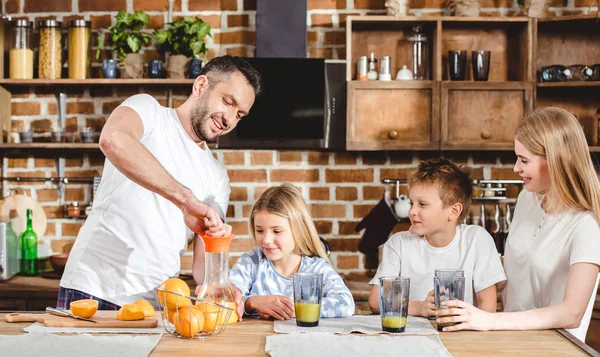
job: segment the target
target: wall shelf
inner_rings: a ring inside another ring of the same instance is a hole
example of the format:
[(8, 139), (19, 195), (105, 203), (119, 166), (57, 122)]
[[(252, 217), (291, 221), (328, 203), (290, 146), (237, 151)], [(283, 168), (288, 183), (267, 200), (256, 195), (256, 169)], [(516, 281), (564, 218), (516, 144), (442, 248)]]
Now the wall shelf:
[(76, 86), (113, 85), (129, 85), (133, 86), (140, 85), (169, 85), (173, 86), (178, 85), (192, 85), (195, 79), (152, 79), (148, 78), (132, 79), (116, 79), (94, 78), (81, 80), (75, 79), (57, 79), (53, 80), (41, 79), (5, 79), (0, 79), (0, 86), (12, 86), (16, 87), (21, 86)]
[(537, 87), (542, 88), (552, 88), (573, 87), (600, 87), (600, 81), (594, 81), (582, 82), (576, 81), (574, 82), (547, 82), (537, 83)]

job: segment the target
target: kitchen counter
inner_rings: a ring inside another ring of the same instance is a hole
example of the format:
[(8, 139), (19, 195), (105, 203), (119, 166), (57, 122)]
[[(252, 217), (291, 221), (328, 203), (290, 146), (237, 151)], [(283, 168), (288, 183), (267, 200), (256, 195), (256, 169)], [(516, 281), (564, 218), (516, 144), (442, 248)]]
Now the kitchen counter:
[[(586, 345), (580, 343), (568, 333), (562, 330), (545, 330), (543, 331), (507, 331), (479, 332), (467, 331), (452, 333), (441, 333), (440, 338), (451, 354), (456, 357), (478, 357), (492, 354), (496, 356), (512, 356), (516, 355), (536, 357), (541, 356), (547, 357), (556, 356), (600, 356)], [(203, 341), (182, 339), (165, 333), (157, 346), (150, 355), (151, 357), (174, 356), (197, 356), (201, 349), (203, 356), (267, 356), (264, 350), (267, 335), (273, 334), (273, 321), (247, 319), (242, 322), (231, 325), (220, 335)], [(5, 323), (4, 314), (0, 312), (0, 335), (13, 335), (25, 333), (21, 330), (30, 323)]]
[(46, 306), (56, 306), (59, 289), (59, 279), (49, 279), (38, 276), (32, 277), (16, 276), (6, 281), (0, 282), (0, 311), (4, 310), (21, 311), (25, 310), (36, 311), (44, 311)]

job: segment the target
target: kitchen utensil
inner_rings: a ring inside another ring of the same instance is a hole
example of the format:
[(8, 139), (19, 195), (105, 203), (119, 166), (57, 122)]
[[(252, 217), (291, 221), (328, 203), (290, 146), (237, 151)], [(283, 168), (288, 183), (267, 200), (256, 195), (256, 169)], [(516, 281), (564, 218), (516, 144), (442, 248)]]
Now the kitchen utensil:
[(492, 236), (494, 240), (495, 244), (497, 250), (500, 255), (503, 255), (504, 241), (504, 233), (500, 228), (500, 209), (499, 204), (495, 204), (494, 219), (494, 223), (495, 225), (493, 233), (492, 231)]
[(152, 328), (158, 326), (158, 321), (156, 317), (147, 317), (143, 320), (129, 321), (116, 320), (117, 311), (102, 310), (97, 312), (92, 318), (96, 323), (54, 315), (47, 313), (11, 313), (5, 315), (5, 321), (10, 323), (15, 322), (39, 322), (43, 324), (47, 327), (92, 327), (115, 328)]
[(16, 210), (18, 216), (13, 221), (12, 228), (19, 237), (26, 227), (26, 210), (31, 208), (33, 216), (33, 228), (37, 235), (41, 238), (44, 236), (47, 226), (47, 218), (44, 209), (37, 201), (26, 195), (14, 194), (0, 201), (0, 216), (8, 217), (10, 210)]
[(473, 79), (476, 81), (486, 81), (488, 80), (490, 65), (490, 60), (491, 52), (489, 51), (479, 50), (477, 51), (472, 51), (472, 63)]
[(410, 284), (410, 278), (406, 277), (390, 276), (379, 278), (379, 301), (382, 329), (384, 331), (394, 333), (401, 333), (405, 331), (407, 321)]
[(466, 62), (467, 51), (463, 50), (449, 50), (448, 54), (449, 76), (450, 80), (465, 80), (466, 70)]
[(485, 205), (483, 204), (481, 204), (480, 209), (480, 224), (485, 230), (486, 228), (486, 224), (485, 209)]
[(56, 273), (61, 274), (62, 274), (65, 268), (65, 266), (69, 256), (69, 253), (61, 253), (59, 254), (51, 255), (49, 258), (50, 263)]
[(396, 80), (413, 80), (413, 75), (412, 71), (408, 69), (406, 65), (403, 65), (401, 70), (398, 71), (396, 78)]
[(67, 310), (59, 310), (55, 308), (50, 307), (46, 307), (46, 312), (58, 316), (62, 316), (80, 320), (87, 321), (93, 323), (97, 323), (97, 322), (91, 319), (80, 317), (73, 314)]

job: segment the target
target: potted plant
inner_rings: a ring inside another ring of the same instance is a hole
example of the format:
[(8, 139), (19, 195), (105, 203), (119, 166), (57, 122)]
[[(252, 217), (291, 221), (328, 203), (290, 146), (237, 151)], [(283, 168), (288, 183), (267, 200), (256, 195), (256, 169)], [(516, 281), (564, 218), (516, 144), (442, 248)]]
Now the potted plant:
[(516, 0), (523, 14), (529, 17), (536, 18), (548, 17), (548, 9), (550, 5), (550, 0)]
[[(143, 12), (128, 13), (120, 10), (116, 16), (116, 23), (108, 28), (109, 33), (108, 42), (114, 47), (110, 50), (118, 56), (121, 61), (118, 66), (121, 70), (121, 76), (124, 78), (143, 78), (143, 66), (144, 60), (143, 55), (138, 53), (143, 46), (149, 43), (152, 37), (150, 34), (141, 31), (144, 26), (148, 24), (149, 20), (149, 16)], [(103, 44), (103, 35), (99, 33), (98, 40), (98, 50), (96, 56), (98, 59), (100, 50)]]
[(191, 78), (195, 78), (198, 74), (202, 63), (200, 57), (205, 58), (207, 50), (205, 40), (206, 36), (212, 37), (210, 25), (197, 17), (185, 17), (174, 22), (169, 23), (169, 28), (155, 31), (154, 36), (161, 52), (169, 52), (167, 72), (169, 78), (181, 79), (185, 77), (185, 70), (187, 63), (191, 60), (189, 73)]
[(480, 10), (480, 5), (479, 0), (446, 0), (445, 2), (448, 8), (453, 14), (455, 16), (460, 17), (464, 16), (469, 17), (475, 17), (479, 16)]

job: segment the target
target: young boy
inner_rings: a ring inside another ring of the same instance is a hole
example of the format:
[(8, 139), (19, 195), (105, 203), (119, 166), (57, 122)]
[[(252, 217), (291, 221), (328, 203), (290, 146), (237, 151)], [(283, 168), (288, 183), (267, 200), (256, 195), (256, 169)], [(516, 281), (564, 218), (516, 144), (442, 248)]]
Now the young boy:
[(476, 294), (477, 304), (480, 309), (491, 312), (496, 312), (496, 283), (507, 280), (492, 237), (484, 228), (479, 226), (461, 224), (468, 212), (472, 195), (472, 184), (467, 174), (448, 159), (422, 161), (417, 170), (409, 178), (409, 198), (412, 205), (408, 215), (412, 225), (408, 231), (396, 233), (384, 244), (382, 260), (375, 276), (370, 282), (372, 288), (369, 298), (369, 305), (372, 312), (379, 313), (379, 276), (399, 276), (410, 277), (409, 315), (427, 317), (434, 316), (433, 279), (436, 269), (457, 269), (464, 270), (465, 278), (465, 301), (473, 304), (473, 289)]

